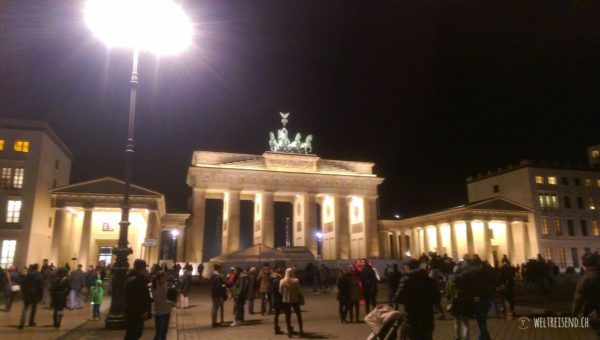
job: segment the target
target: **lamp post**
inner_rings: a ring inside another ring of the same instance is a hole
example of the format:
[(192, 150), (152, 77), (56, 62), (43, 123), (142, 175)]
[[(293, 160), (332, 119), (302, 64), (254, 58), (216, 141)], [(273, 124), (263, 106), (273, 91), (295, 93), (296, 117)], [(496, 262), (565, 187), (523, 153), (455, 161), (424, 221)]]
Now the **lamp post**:
[(175, 264), (177, 260), (177, 248), (176, 239), (179, 234), (179, 232), (177, 229), (173, 229), (172, 231), (171, 229), (171, 234), (173, 242), (173, 260)]
[(124, 290), (126, 275), (129, 265), (127, 257), (133, 252), (128, 246), (128, 234), (130, 205), (129, 201), (134, 147), (134, 129), (137, 89), (138, 83), (138, 60), (140, 51), (148, 51), (161, 55), (174, 54), (185, 49), (191, 43), (192, 31), (191, 23), (182, 9), (171, 0), (87, 0), (84, 11), (86, 24), (97, 37), (109, 47), (124, 47), (132, 50), (133, 61), (130, 82), (130, 100), (127, 139), (125, 150), (125, 161), (124, 192), (118, 244), (113, 253), (117, 256), (112, 269), (112, 287), (111, 304), (105, 325), (109, 329), (125, 329), (124, 311), (125, 307), (125, 297)]

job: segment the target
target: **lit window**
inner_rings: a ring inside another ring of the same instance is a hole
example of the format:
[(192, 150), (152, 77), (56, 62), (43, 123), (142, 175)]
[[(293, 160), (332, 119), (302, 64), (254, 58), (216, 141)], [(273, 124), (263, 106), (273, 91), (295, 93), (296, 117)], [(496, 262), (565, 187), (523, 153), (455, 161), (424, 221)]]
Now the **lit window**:
[(541, 221), (541, 231), (543, 236), (548, 236), (549, 234), (548, 223), (548, 219), (546, 218), (542, 218)]
[(21, 200), (8, 200), (7, 204), (6, 217), (6, 222), (9, 223), (19, 223), (21, 210), (22, 202)]
[(545, 258), (548, 260), (552, 260), (552, 252), (550, 247), (545, 247)]
[(13, 183), (13, 188), (20, 189), (24, 188), (23, 187), (24, 175), (25, 168), (15, 168), (14, 170)]
[(4, 150), (4, 146), (5, 142), (4, 139), (0, 139), (0, 151)]
[(12, 171), (12, 168), (8, 168), (6, 167), (1, 169), (0, 176), (0, 189), (5, 189), (10, 187)]
[(558, 250), (558, 255), (559, 263), (560, 267), (566, 267), (566, 255), (564, 247), (559, 247)]
[(551, 206), (554, 209), (558, 209), (558, 201), (556, 195), (550, 195), (551, 203), (550, 207)]
[(592, 222), (592, 235), (596, 237), (600, 236), (600, 231), (598, 223), (598, 221), (594, 220)]
[(543, 176), (535, 176), (535, 180), (536, 184), (542, 184), (544, 183)]
[(28, 153), (29, 151), (29, 141), (25, 140), (16, 140), (14, 144), (14, 150), (18, 152)]
[(584, 182), (586, 187), (588, 187), (592, 186), (592, 180), (588, 178), (586, 178)]
[(547, 178), (548, 184), (553, 185), (557, 185), (557, 181), (556, 177), (552, 176), (550, 176)]
[(16, 240), (3, 240), (1, 249), (0, 254), (0, 267), (4, 268), (5, 270), (10, 264), (11, 266), (14, 262), (14, 258), (16, 250), (16, 246), (17, 242)]
[(539, 199), (540, 207), (544, 210), (553, 210), (558, 209), (558, 203), (556, 195), (552, 194), (539, 194)]
[(595, 202), (593, 198), (589, 198), (588, 201), (588, 206), (590, 210), (594, 210), (596, 209)]
[(562, 234), (562, 227), (561, 220), (559, 219), (555, 219), (554, 221), (555, 231), (557, 236), (561, 236)]

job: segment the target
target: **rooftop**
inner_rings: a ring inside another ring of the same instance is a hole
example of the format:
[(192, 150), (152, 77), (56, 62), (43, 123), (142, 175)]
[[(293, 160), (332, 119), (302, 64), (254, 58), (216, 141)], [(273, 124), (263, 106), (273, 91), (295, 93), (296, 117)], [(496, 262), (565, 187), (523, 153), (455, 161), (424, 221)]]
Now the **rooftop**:
[(40, 121), (20, 119), (16, 119), (0, 118), (0, 128), (9, 129), (19, 130), (40, 131), (45, 132), (52, 141), (66, 154), (69, 159), (72, 159), (72, 153), (53, 130), (46, 122)]
[(554, 162), (531, 160), (523, 160), (516, 164), (510, 164), (506, 167), (497, 169), (494, 171), (488, 171), (484, 174), (477, 174), (477, 176), (470, 176), (466, 178), (467, 184), (513, 171), (529, 167), (533, 168), (548, 169), (573, 170), (578, 171), (587, 171), (600, 172), (600, 166), (596, 165), (592, 166), (592, 165), (575, 164), (567, 162), (567, 163)]

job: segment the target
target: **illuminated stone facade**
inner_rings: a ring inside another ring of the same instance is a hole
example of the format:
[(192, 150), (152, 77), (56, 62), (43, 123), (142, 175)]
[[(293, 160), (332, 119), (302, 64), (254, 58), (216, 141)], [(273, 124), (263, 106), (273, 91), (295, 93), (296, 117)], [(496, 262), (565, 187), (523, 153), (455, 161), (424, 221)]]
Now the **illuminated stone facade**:
[(321, 207), (323, 241), (322, 253), (323, 259), (345, 259), (365, 257), (379, 257), (379, 239), (377, 229), (376, 201), (378, 196), (377, 186), (384, 180), (372, 173), (373, 163), (330, 160), (326, 160), (312, 154), (298, 154), (271, 152), (258, 155), (195, 151), (188, 172), (187, 183), (192, 189), (191, 205), (192, 209), (191, 223), (186, 231), (186, 260), (193, 262), (209, 260), (203, 257), (204, 239), (205, 199), (223, 199), (222, 254), (230, 253), (240, 249), (240, 200), (250, 200), (254, 202), (254, 219), (253, 244), (263, 244), (270, 247), (274, 247), (274, 201), (290, 202), (293, 206), (292, 246), (305, 246), (317, 255), (316, 230), (317, 202)]

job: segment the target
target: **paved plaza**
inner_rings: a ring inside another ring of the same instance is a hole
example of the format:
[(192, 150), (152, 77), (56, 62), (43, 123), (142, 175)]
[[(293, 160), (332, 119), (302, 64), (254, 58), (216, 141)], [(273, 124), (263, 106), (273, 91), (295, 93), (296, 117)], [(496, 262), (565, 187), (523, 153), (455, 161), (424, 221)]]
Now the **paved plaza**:
[[(239, 327), (222, 327), (214, 329), (210, 327), (210, 302), (208, 292), (209, 286), (204, 285), (193, 287), (190, 299), (191, 309), (173, 311), (169, 339), (285, 339), (285, 335), (273, 335), (272, 315), (261, 316), (260, 314), (246, 315), (246, 323)], [(70, 311), (66, 310), (62, 329), (56, 330), (51, 325), (51, 311), (45, 306), (40, 306), (36, 319), (37, 327), (27, 327), (23, 330), (17, 329), (22, 303), (16, 302), (11, 313), (0, 313), (0, 340), (16, 339), (20, 340), (65, 339), (122, 339), (124, 331), (105, 331), (103, 321), (89, 321), (91, 307), (87, 304), (83, 310)], [(366, 339), (370, 332), (367, 325), (363, 323), (353, 324), (340, 324), (337, 314), (337, 302), (334, 293), (326, 293), (319, 295), (312, 295), (308, 288), (304, 288), (307, 303), (303, 308), (304, 327), (307, 339)], [(510, 321), (491, 318), (488, 322), (492, 339), (554, 339), (585, 340), (593, 338), (593, 334), (587, 329), (519, 329), (516, 320)], [(434, 339), (453, 339), (452, 320), (436, 320)], [(148, 322), (142, 339), (152, 339), (154, 334), (154, 322)], [(232, 303), (228, 302), (225, 307), (225, 319), (228, 323), (233, 320)], [(478, 329), (473, 319), (471, 325), (471, 339), (476, 339)], [(109, 300), (105, 299), (102, 315), (105, 316), (109, 305)], [(261, 310), (257, 299), (255, 303), (255, 311)], [(280, 321), (283, 330), (285, 322), (282, 314)], [(361, 305), (361, 317), (364, 317), (364, 307)], [(385, 291), (379, 293), (380, 299), (384, 297)], [(526, 312), (521, 307), (521, 313)]]

